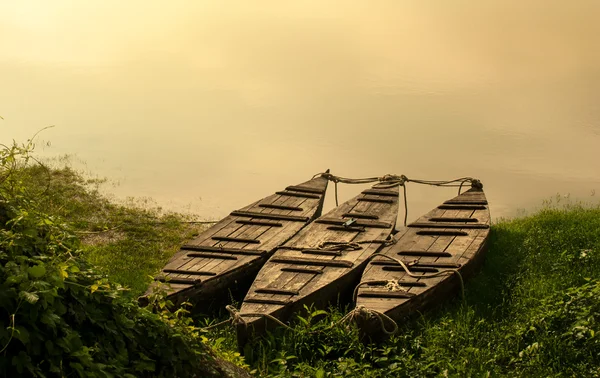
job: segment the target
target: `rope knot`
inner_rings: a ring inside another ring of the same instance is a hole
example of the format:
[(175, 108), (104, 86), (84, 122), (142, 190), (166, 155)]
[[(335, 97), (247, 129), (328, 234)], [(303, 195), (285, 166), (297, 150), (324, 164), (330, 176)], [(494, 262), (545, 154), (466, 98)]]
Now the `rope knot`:
[(395, 291), (393, 292), (400, 291), (406, 291), (400, 286), (399, 281), (400, 280), (390, 279), (392, 280), (388, 280), (386, 286), (385, 284), (385, 288), (389, 291)]
[(230, 314), (231, 324), (233, 325), (237, 325), (242, 324), (247, 326), (247, 324), (240, 313), (239, 312), (235, 307), (231, 305), (227, 305), (225, 308)]
[(471, 182), (471, 186), (472, 188), (481, 189), (479, 190), (483, 189), (483, 185), (481, 181), (477, 179), (472, 179)]

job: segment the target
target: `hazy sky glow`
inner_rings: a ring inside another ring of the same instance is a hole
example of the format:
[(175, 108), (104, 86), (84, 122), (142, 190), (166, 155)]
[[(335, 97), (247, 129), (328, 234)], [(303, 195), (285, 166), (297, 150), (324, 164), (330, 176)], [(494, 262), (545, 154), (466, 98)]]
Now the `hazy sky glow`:
[[(600, 2), (594, 0), (562, 1), (346, 1), (333, 2), (313, 1), (57, 1), (0, 2), (0, 116), (0, 140), (25, 139), (48, 124), (58, 125), (42, 135), (54, 145), (43, 154), (76, 154), (92, 171), (118, 180), (117, 195), (151, 195), (167, 207), (180, 208), (188, 204), (208, 217), (219, 216), (286, 185), (301, 181), (326, 168), (345, 176), (367, 176), (402, 172), (410, 177), (445, 178), (466, 175), (481, 176), (493, 202), (494, 215), (510, 215), (517, 207), (532, 207), (557, 192), (588, 196), (592, 189), (600, 189), (597, 167), (597, 147), (600, 140), (600, 43)], [(411, 191), (416, 213), (428, 210), (441, 195), (415, 189)], [(352, 196), (359, 188), (350, 188), (343, 195)]]

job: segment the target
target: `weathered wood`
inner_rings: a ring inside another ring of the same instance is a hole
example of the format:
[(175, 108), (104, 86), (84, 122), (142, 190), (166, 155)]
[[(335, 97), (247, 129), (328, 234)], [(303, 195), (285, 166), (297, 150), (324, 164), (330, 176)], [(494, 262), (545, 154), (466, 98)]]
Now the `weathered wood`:
[(255, 293), (275, 294), (290, 295), (297, 295), (300, 293), (296, 290), (286, 290), (280, 289), (262, 288), (258, 288), (260, 289), (255, 289)]
[[(400, 264), (384, 258), (375, 259), (367, 264), (361, 279), (365, 284), (358, 289), (357, 306), (361, 306), (381, 312), (398, 322), (404, 317), (419, 313), (428, 307), (444, 300), (457, 292), (460, 282), (454, 272), (458, 271), (465, 280), (474, 272), (476, 267), (481, 263), (489, 235), (490, 216), (483, 190), (472, 189), (446, 202), (418, 219), (414, 224), (398, 233), (395, 244), (382, 249), (379, 254), (397, 258), (401, 256), (414, 257), (414, 260), (405, 261), (413, 277), (409, 276)], [(412, 286), (405, 285), (405, 291), (398, 291), (398, 298), (371, 296), (372, 286), (367, 282), (376, 281), (381, 288), (390, 280), (414, 282)], [(385, 337), (378, 322), (358, 317), (357, 323), (364, 339), (380, 339)], [(402, 297), (403, 293), (411, 294), (410, 298)], [(426, 276), (436, 272), (435, 278)], [(447, 274), (436, 274), (440, 272), (447, 272)]]
[(309, 221), (309, 217), (295, 216), (286, 215), (278, 214), (273, 214), (261, 213), (245, 211), (233, 211), (230, 215), (241, 217), (248, 217), (262, 219), (266, 219), (286, 221), (305, 222)]
[(428, 221), (433, 222), (446, 222), (451, 223), (455, 222), (476, 223), (480, 221), (476, 218), (470, 218), (450, 217), (432, 217), (428, 219)]
[(187, 279), (171, 278), (167, 276), (162, 276), (160, 277), (156, 277), (155, 280), (156, 281), (172, 283), (179, 284), (193, 285), (201, 283), (203, 281), (200, 279)]
[(408, 225), (408, 227), (423, 228), (437, 228), (460, 229), (486, 229), (490, 227), (490, 224), (476, 223), (467, 223), (469, 224), (461, 223), (446, 223), (424, 222), (416, 222)]
[(278, 222), (274, 222), (255, 220), (237, 220), (236, 222), (237, 224), (250, 225), (266, 226), (271, 227), (282, 227), (283, 225), (284, 224)]
[(420, 230), (416, 232), (418, 236), (419, 235), (440, 236), (464, 236), (468, 235), (466, 232), (458, 230), (446, 230), (442, 229), (440, 230)]
[(444, 202), (444, 204), (448, 204), (467, 205), (486, 205), (488, 204), (487, 200), (449, 200)]
[(397, 253), (398, 255), (407, 256), (420, 256), (439, 257), (452, 257), (451, 253), (446, 252), (436, 251), (398, 251)]
[(303, 209), (299, 207), (289, 206), (280, 205), (274, 204), (259, 204), (259, 207), (267, 208), (272, 209), (284, 210), (297, 211), (303, 211)]
[(358, 201), (365, 202), (373, 202), (386, 203), (390, 203), (390, 204), (394, 202), (393, 200), (385, 198), (366, 197), (360, 197), (359, 196)]
[(342, 252), (338, 251), (321, 250), (317, 249), (304, 249), (300, 252), (303, 254), (323, 255), (326, 256), (342, 256)]
[(379, 189), (369, 189), (362, 191), (362, 194), (369, 194), (382, 196), (397, 197), (398, 197), (398, 192), (396, 191)]
[(415, 294), (403, 291), (385, 291), (377, 290), (379, 291), (371, 290), (362, 290), (358, 295), (358, 297), (382, 298), (410, 298), (415, 296)]
[(218, 241), (226, 241), (244, 243), (248, 243), (259, 244), (260, 240), (244, 238), (231, 237), (227, 236), (213, 236), (212, 239)]
[(326, 190), (321, 190), (317, 188), (313, 188), (302, 186), (290, 186), (286, 187), (286, 190), (293, 191), (308, 193), (320, 194), (324, 194)]
[(338, 267), (349, 268), (353, 266), (353, 261), (339, 260), (313, 259), (303, 258), (296, 258), (278, 257), (268, 260), (272, 263), (283, 263), (287, 264), (308, 265), (327, 266), (334, 267)]
[[(317, 221), (310, 224), (278, 249), (260, 271), (241, 306), (240, 313), (267, 314), (285, 321), (295, 312), (302, 311), (305, 305), (313, 305), (317, 308), (324, 308), (328, 302), (335, 299), (341, 290), (351, 287), (373, 253), (380, 249), (390, 235), (395, 224), (398, 210), (398, 188), (391, 188), (387, 192), (395, 192), (395, 198), (385, 194), (380, 196), (369, 192), (369, 198), (376, 201), (362, 201), (365, 195), (361, 194), (337, 207)], [(262, 317), (245, 317), (247, 327), (238, 327), (238, 341), (241, 347), (251, 332), (261, 333), (267, 325), (273, 325)], [(288, 304), (268, 303), (262, 300), (281, 300), (281, 294), (258, 294), (255, 290), (266, 287), (274, 289), (298, 291), (298, 295), (290, 296)], [(368, 227), (366, 223), (363, 232), (356, 232), (352, 226), (358, 226), (359, 222), (351, 222), (350, 227), (330, 228), (347, 224), (349, 220), (344, 218), (354, 218), (378, 227)], [(338, 242), (340, 250), (332, 251), (323, 250), (319, 245), (335, 246)], [(255, 302), (255, 298), (260, 298), (261, 302)], [(302, 257), (311, 254), (311, 258)], [(377, 223), (368, 220), (382, 221)]]
[(181, 274), (196, 275), (202, 275), (213, 276), (217, 274), (215, 272), (197, 271), (192, 271), (173, 269), (163, 269), (162, 272), (165, 273)]
[[(182, 251), (189, 251), (208, 252), (223, 253), (227, 253), (235, 255), (252, 255), (259, 256), (264, 255), (268, 252), (264, 250), (243, 249), (239, 248), (211, 247), (213, 246), (184, 245), (181, 248)], [(189, 252), (187, 255), (188, 257), (192, 257)]]
[(359, 213), (353, 212), (350, 212), (342, 214), (342, 217), (349, 218), (367, 219), (371, 219), (375, 220), (379, 219), (379, 216), (378, 215)]
[(288, 267), (287, 267), (284, 267), (280, 269), (283, 272), (300, 273), (315, 274), (322, 274), (323, 272), (322, 270), (311, 268)]
[[(393, 225), (387, 222), (381, 222), (365, 220), (357, 220), (351, 225), (354, 226), (366, 227), (381, 228), (389, 228)], [(315, 222), (324, 224), (339, 225), (343, 225), (349, 221), (346, 219), (318, 218)]]
[(486, 206), (482, 205), (472, 204), (443, 204), (437, 207), (440, 209), (453, 210), (485, 210)]
[(266, 304), (281, 305), (286, 305), (290, 303), (292, 301), (288, 300), (281, 300), (268, 298), (248, 297), (246, 299), (245, 297), (245, 302), (250, 303)]
[(330, 226), (326, 228), (329, 230), (345, 232), (364, 232), (366, 231), (365, 228), (359, 227), (349, 226), (351, 227), (339, 226)]
[[(259, 269), (276, 248), (284, 243), (311, 221), (320, 215), (328, 180), (323, 177), (318, 177), (304, 183), (276, 193), (237, 210), (184, 245), (163, 268), (164, 278), (172, 285), (168, 290), (169, 299), (178, 304), (187, 300), (195, 301), (209, 300), (224, 293), (237, 280), (246, 279), (257, 273)], [(197, 280), (197, 276), (203, 276), (202, 282)]]
[(199, 258), (219, 259), (228, 260), (236, 260), (239, 258), (238, 257), (230, 255), (226, 255), (213, 253), (193, 252), (194, 253), (188, 253), (187, 255), (188, 257)]
[[(416, 286), (427, 286), (424, 282), (412, 281), (408, 281), (394, 280), (393, 282), (399, 285), (400, 286), (407, 286), (411, 287)], [(368, 286), (376, 286), (387, 285), (391, 282), (387, 280), (382, 280), (378, 281), (369, 281), (364, 283)]]

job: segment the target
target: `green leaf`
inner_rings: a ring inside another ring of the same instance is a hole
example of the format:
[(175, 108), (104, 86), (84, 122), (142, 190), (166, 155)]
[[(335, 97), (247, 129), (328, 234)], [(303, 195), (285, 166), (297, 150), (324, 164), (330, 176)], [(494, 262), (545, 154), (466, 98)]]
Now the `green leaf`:
[(39, 299), (39, 297), (37, 294), (24, 291), (22, 291), (19, 293), (19, 297), (23, 299), (27, 302), (31, 304), (35, 304)]
[(37, 265), (35, 266), (29, 267), (28, 270), (29, 275), (34, 278), (39, 278), (43, 276), (46, 272), (46, 270), (44, 266), (42, 265)]

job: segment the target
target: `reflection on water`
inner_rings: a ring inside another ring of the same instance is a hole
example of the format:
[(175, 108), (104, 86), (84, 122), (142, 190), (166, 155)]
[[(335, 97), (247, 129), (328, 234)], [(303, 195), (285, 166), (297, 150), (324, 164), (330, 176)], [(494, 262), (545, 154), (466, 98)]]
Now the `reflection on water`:
[[(3, 21), (0, 25), (0, 116), (0, 140), (23, 140), (50, 123), (58, 126), (42, 135), (54, 145), (43, 154), (76, 154), (92, 171), (120, 182), (113, 190), (118, 195), (152, 196), (163, 206), (194, 211), (213, 219), (287, 185), (297, 183), (328, 167), (337, 175), (360, 177), (395, 173), (433, 180), (475, 175), (484, 182), (494, 216), (513, 216), (517, 209), (539, 205), (542, 199), (561, 193), (588, 200), (593, 189), (600, 189), (597, 159), (600, 124), (600, 50), (598, 46), (600, 3), (594, 0), (580, 0), (572, 4), (556, 1), (534, 1), (376, 2), (263, 2), (173, 1), (169, 3), (140, 1), (3, 2), (0, 6)], [(409, 187), (410, 214), (413, 219), (453, 193), (449, 190), (413, 187)], [(341, 188), (342, 201), (357, 193), (360, 187)]]

